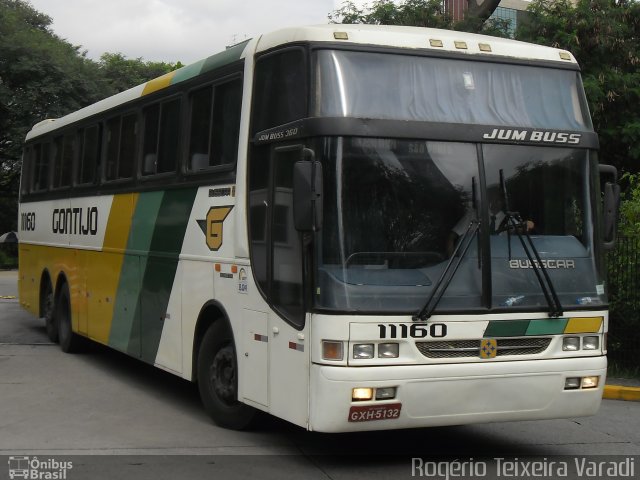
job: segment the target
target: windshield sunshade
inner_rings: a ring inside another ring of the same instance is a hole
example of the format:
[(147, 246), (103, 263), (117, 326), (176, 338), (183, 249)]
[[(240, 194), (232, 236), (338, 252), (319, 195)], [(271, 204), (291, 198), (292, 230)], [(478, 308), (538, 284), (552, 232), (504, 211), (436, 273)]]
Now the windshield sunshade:
[(428, 57), (378, 53), (323, 50), (317, 53), (317, 69), (316, 116), (404, 120), (553, 129), (581, 131), (591, 131), (592, 127), (584, 99), (579, 75), (576, 71), (529, 66), (472, 61), (465, 61)]

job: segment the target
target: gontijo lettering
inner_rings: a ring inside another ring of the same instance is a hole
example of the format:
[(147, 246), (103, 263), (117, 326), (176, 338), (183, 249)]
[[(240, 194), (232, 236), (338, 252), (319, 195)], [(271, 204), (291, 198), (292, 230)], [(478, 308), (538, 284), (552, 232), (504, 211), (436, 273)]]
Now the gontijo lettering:
[(96, 235), (98, 230), (98, 208), (94, 206), (86, 209), (82, 207), (69, 208), (63, 209), (54, 209), (52, 217), (52, 232), (60, 234), (83, 235)]

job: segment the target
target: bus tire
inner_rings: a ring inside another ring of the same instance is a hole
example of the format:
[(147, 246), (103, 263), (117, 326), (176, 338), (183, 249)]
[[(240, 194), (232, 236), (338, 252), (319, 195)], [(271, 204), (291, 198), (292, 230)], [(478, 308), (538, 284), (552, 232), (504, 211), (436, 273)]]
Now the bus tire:
[(203, 337), (198, 354), (197, 371), (198, 386), (202, 402), (207, 412), (216, 424), (225, 428), (237, 430), (242, 430), (249, 427), (256, 414), (255, 409), (238, 401), (237, 397), (238, 373), (237, 358), (232, 335), (227, 327), (220, 320), (210, 326)]
[(57, 326), (60, 346), (63, 352), (68, 353), (72, 353), (77, 352), (80, 348), (81, 339), (72, 329), (70, 298), (68, 284), (64, 283), (61, 288), (55, 307), (55, 322)]
[(54, 343), (58, 343), (59, 337), (57, 325), (54, 319), (54, 310), (55, 306), (53, 290), (51, 283), (47, 278), (43, 287), (40, 300), (40, 312), (44, 319), (47, 336)]

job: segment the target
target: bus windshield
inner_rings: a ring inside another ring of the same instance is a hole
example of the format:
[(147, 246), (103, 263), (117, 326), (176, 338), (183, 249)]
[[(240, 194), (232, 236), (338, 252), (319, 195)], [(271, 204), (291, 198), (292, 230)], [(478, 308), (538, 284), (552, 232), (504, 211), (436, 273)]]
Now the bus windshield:
[[(505, 203), (522, 217), (565, 308), (588, 304), (601, 304), (604, 293), (593, 250), (593, 204), (588, 150), (504, 145), (481, 145), (486, 182), (482, 185), (479, 174), (479, 150), (477, 144), (433, 141), (350, 137), (317, 138), (316, 152), (324, 165), (324, 225), (317, 235), (316, 308), (354, 311), (410, 313), (420, 309), (440, 276), (458, 241), (473, 219), (483, 224), (439, 304), (438, 311), (473, 310), (483, 307), (483, 288), (492, 288), (491, 308), (522, 306), (544, 309), (547, 303), (517, 235), (506, 228)], [(490, 264), (483, 264), (478, 255), (482, 244), (490, 250)], [(483, 286), (482, 269), (491, 271), (491, 287)], [(500, 170), (505, 180), (506, 196), (500, 187)]]
[(315, 115), (322, 117), (353, 117), (377, 119), (408, 120), (480, 125), (512, 126), (580, 131), (591, 131), (592, 127), (579, 75), (577, 71), (541, 67), (394, 54), (332, 50), (319, 50), (316, 59), (316, 84)]

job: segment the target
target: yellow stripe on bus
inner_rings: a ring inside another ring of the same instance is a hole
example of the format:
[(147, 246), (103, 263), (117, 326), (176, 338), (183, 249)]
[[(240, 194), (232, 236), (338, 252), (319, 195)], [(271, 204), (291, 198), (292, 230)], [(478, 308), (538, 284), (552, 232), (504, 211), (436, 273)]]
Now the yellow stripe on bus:
[(564, 331), (565, 334), (572, 333), (595, 333), (599, 332), (603, 322), (603, 317), (573, 317), (575, 318), (570, 318)]
[(165, 88), (169, 86), (176, 72), (174, 71), (161, 76), (146, 83), (142, 93), (142, 96), (150, 94)]
[(132, 222), (133, 214), (138, 198), (138, 193), (115, 195), (112, 203), (105, 234), (102, 252), (88, 252), (87, 265), (87, 285), (91, 286), (88, 300), (89, 336), (93, 339), (104, 344), (108, 343), (116, 297), (125, 251)]

